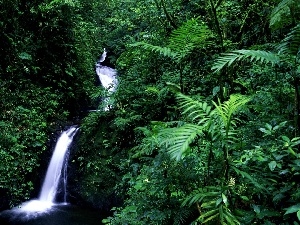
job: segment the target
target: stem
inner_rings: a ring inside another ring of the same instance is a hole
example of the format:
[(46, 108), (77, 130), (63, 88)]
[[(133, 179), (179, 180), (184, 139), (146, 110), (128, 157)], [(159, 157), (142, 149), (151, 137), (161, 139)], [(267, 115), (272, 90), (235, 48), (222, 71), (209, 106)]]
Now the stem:
[(300, 122), (299, 118), (300, 108), (299, 100), (300, 101), (299, 86), (299, 78), (295, 77), (294, 80), (295, 97), (295, 104), (294, 115), (295, 131), (295, 136), (299, 136), (298, 135), (300, 128)]
[(209, 156), (208, 155), (207, 169), (207, 179), (204, 185), (207, 185), (209, 182), (210, 172), (210, 168), (211, 162), (213, 158), (212, 144), (212, 140), (210, 143)]
[[(217, 31), (217, 35), (218, 34), (221, 47), (222, 52), (224, 52), (224, 43), (222, 31), (220, 27), (220, 24), (217, 16), (217, 12), (216, 10), (218, 6), (219, 5), (214, 5), (212, 0), (209, 0), (211, 10), (214, 20), (215, 27)], [(220, 0), (218, 3), (220, 4), (222, 0)]]
[(216, 10), (221, 4), (223, 0), (219, 0), (215, 5)]
[(196, 202), (196, 205), (199, 213), (201, 216), (201, 208), (198, 202)]
[[(225, 51), (224, 46), (224, 42), (223, 35), (218, 18), (217, 13), (217, 7), (221, 4), (222, 0), (219, 0), (214, 6), (213, 0), (209, 0), (210, 8), (212, 16), (214, 20), (214, 24), (216, 31), (218, 35), (221, 48), (221, 52), (223, 52)], [(223, 77), (227, 77), (226, 71), (224, 71), (224, 74), (220, 74), (218, 82), (220, 87), (220, 98), (223, 103), (224, 97), (222, 93), (224, 85), (223, 78)]]
[(184, 93), (184, 89), (183, 80), (183, 71), (181, 63), (180, 62), (179, 68), (180, 72), (179, 70), (180, 74), (179, 73), (180, 77), (180, 85), (181, 93), (185, 94)]
[(161, 0), (162, 7), (167, 19), (170, 23), (173, 28), (177, 29), (178, 27), (175, 22), (174, 22), (172, 17), (171, 16), (168, 12), (166, 8), (164, 0)]
[(240, 38), (239, 45), (241, 48), (243, 36), (244, 30), (244, 28), (246, 24), (246, 19), (248, 18), (250, 11), (252, 11), (252, 8), (250, 8), (250, 10), (248, 10), (242, 22), (242, 24), (239, 30), (239, 34)]
[(225, 168), (224, 173), (224, 177), (226, 181), (228, 180), (229, 176), (229, 160), (228, 149), (224, 146), (223, 146), (224, 162), (224, 166)]

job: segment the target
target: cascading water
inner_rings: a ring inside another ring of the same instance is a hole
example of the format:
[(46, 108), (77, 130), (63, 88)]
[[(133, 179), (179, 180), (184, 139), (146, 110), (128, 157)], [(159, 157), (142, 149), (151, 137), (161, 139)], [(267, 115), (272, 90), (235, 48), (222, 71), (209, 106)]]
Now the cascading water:
[[(72, 127), (62, 133), (59, 138), (57, 142), (49, 165), (47, 171), (43, 184), (39, 198), (36, 200), (32, 200), (24, 203), (17, 207), (11, 210), (15, 212), (15, 213), (19, 212), (32, 213), (44, 212), (50, 209), (55, 203), (55, 198), (57, 193), (58, 187), (63, 169), (63, 164), (66, 160), (67, 152), (78, 129), (79, 128)], [(62, 188), (66, 191), (66, 187)]]
[(45, 202), (49, 202), (53, 203), (54, 202), (57, 191), (58, 186), (62, 172), (63, 164), (65, 160), (67, 154), (66, 154), (69, 147), (72, 142), (74, 135), (76, 134), (77, 128), (73, 127), (62, 133), (58, 140), (52, 157), (49, 165), (43, 185), (41, 191), (39, 199), (39, 201)]
[[(105, 60), (107, 53), (104, 47), (104, 51), (100, 58), (96, 64), (96, 72), (102, 85), (109, 93), (110, 94), (115, 91), (116, 88), (118, 83), (117, 78), (117, 73), (115, 69), (105, 66), (101, 64)], [(104, 100), (104, 101), (107, 105), (104, 110), (108, 110), (109, 109), (108, 105), (109, 97)]]

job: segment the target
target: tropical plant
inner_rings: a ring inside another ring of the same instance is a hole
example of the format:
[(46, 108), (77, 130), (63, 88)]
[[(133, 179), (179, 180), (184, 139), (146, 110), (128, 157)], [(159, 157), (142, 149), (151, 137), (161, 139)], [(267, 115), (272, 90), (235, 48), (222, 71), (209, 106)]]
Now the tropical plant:
[(300, 128), (299, 117), (300, 108), (299, 87), (300, 83), (299, 70), (299, 59), (300, 33), (300, 26), (298, 25), (293, 28), (291, 32), (287, 34), (286, 38), (281, 41), (281, 43), (276, 46), (275, 50), (277, 50), (277, 53), (258, 50), (236, 50), (229, 53), (225, 53), (216, 60), (212, 68), (216, 72), (220, 72), (223, 68), (232, 66), (240, 61), (253, 62), (259, 62), (263, 64), (269, 63), (275, 68), (287, 68), (287, 71), (292, 79), (292, 84), (294, 89), (295, 101), (294, 119), (295, 133), (297, 135)]
[(235, 115), (243, 109), (246, 103), (250, 101), (250, 97), (239, 95), (231, 95), (229, 99), (223, 103), (219, 102), (215, 102), (211, 105), (202, 100), (198, 101), (181, 94), (177, 94), (177, 98), (179, 102), (179, 107), (189, 122), (170, 128), (163, 129), (160, 133), (161, 139), (161, 146), (165, 147), (173, 159), (180, 160), (197, 149), (198, 154), (202, 155), (201, 158), (206, 159), (205, 165), (206, 169), (203, 180), (202, 187), (196, 191), (192, 192), (190, 196), (183, 202), (183, 205), (191, 205), (196, 203), (201, 216), (196, 220), (205, 223), (209, 221), (218, 221), (223, 224), (239, 224), (237, 218), (233, 215), (229, 205), (230, 200), (226, 200), (230, 192), (229, 182), (233, 171), (231, 163), (231, 158), (235, 148), (239, 140), (237, 125), (240, 121)]

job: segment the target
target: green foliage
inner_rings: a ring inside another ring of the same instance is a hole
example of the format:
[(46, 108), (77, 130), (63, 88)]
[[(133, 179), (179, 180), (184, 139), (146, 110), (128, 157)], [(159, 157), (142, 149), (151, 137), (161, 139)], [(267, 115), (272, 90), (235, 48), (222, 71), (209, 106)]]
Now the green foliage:
[[(299, 218), (299, 132), (300, 128), (299, 117), (299, 2), (294, 0), (272, 1), (222, 1), (216, 0), (206, 1), (152, 0), (142, 1), (96, 1), (92, 0), (80, 1), (55, 0), (51, 1), (1, 1), (0, 18), (2, 30), (0, 53), (2, 57), (0, 65), (0, 106), (2, 110), (0, 117), (0, 155), (3, 162), (0, 166), (0, 202), (9, 201), (11, 205), (29, 196), (39, 177), (35, 176), (47, 146), (49, 135), (66, 120), (81, 120), (80, 140), (70, 162), (77, 172), (70, 185), (74, 195), (103, 211), (112, 209), (111, 216), (102, 222), (110, 224), (299, 224)], [(107, 93), (101, 88), (95, 86), (94, 64), (104, 47), (108, 50), (107, 65), (115, 65), (119, 73), (117, 91), (110, 96), (114, 104), (109, 111), (100, 111)], [(87, 113), (87, 108), (96, 109)]]
[[(127, 143), (125, 152), (126, 160), (120, 162), (124, 172), (122, 182), (116, 186), (116, 192), (124, 198), (124, 205), (113, 209), (114, 215), (102, 222), (110, 224), (218, 224), (272, 224), (293, 222), (291, 213), (282, 216), (288, 208), (298, 204), (279, 206), (287, 199), (291, 199), (283, 181), (277, 170), (290, 163), (287, 156), (285, 163), (277, 162), (276, 153), (284, 148), (280, 137), (290, 137), (294, 128), (290, 121), (293, 113), (293, 79), (296, 75), (291, 73), (292, 57), (286, 56), (292, 53), (276, 54), (263, 43), (281, 41), (261, 24), (268, 24), (267, 17), (273, 6), (273, 2), (254, 1), (250, 4), (245, 1), (212, 1), (205, 4), (185, 3), (184, 9), (188, 8), (186, 15), (191, 15), (191, 4), (202, 18), (197, 19), (193, 16), (178, 23), (180, 16), (168, 17), (163, 5), (166, 1), (154, 1), (166, 16), (165, 20), (174, 27), (164, 36), (161, 27), (154, 33), (152, 29), (144, 30), (138, 35), (126, 42), (128, 47), (117, 61), (122, 76), (116, 98), (118, 106), (113, 113), (114, 125), (125, 133)], [(179, 84), (181, 92), (194, 94), (193, 98), (180, 94), (176, 94), (178, 105), (174, 107), (172, 99), (168, 98), (169, 92), (164, 92), (164, 83), (171, 83)], [(231, 51), (215, 61), (213, 67), (214, 72), (221, 71), (220, 76), (210, 72), (213, 59), (226, 49)], [(231, 50), (232, 46), (244, 46), (258, 50)], [(185, 220), (171, 218), (179, 211), (186, 212), (181, 215)], [(171, 110), (166, 114), (155, 114), (152, 108), (156, 108), (158, 113), (164, 109)], [(225, 93), (222, 99), (216, 99), (217, 89)], [(122, 19), (123, 23), (132, 26), (135, 16), (130, 20)], [(297, 148), (297, 137), (293, 142), (291, 149)], [(137, 4), (132, 10), (137, 11), (143, 8)], [(280, 186), (281, 193), (275, 197), (275, 191)], [(251, 100), (251, 109), (244, 107)], [(171, 1), (177, 8), (179, 1)], [(180, 178), (176, 174), (179, 168), (181, 174)], [(245, 68), (244, 60), (250, 62)], [(166, 123), (149, 121), (171, 121)], [(280, 199), (280, 194), (285, 195), (284, 199)], [(240, 94), (250, 94), (251, 98)], [(291, 38), (285, 42), (293, 43)], [(181, 189), (183, 183), (188, 185)], [(260, 125), (267, 123), (266, 128)], [(148, 12), (153, 10), (152, 4)], [(176, 112), (181, 110), (181, 116)], [(155, 27), (154, 23), (149, 27)]]
[(175, 128), (170, 128), (162, 131), (160, 135), (161, 135), (164, 141), (162, 141), (161, 145), (166, 145), (166, 147), (172, 158), (179, 160), (186, 154), (186, 152), (190, 150), (190, 145), (202, 132), (201, 128), (197, 125), (189, 124), (185, 124), (185, 125)]
[(212, 106), (208, 106), (206, 102), (203, 103), (194, 101), (195, 100), (179, 94), (180, 108), (183, 109), (183, 114), (188, 114), (186, 118), (192, 118), (192, 121), (197, 120), (196, 124), (184, 124), (181, 126), (173, 128), (164, 129), (161, 133), (162, 139), (163, 137), (162, 145), (166, 145), (168, 151), (171, 155), (171, 157), (180, 160), (185, 153), (190, 149), (190, 144), (199, 138), (201, 139), (205, 132), (214, 142), (221, 138), (227, 141), (225, 142), (234, 142), (235, 137), (235, 132), (229, 128), (236, 126), (236, 122), (233, 117), (251, 98), (239, 95), (232, 95), (229, 100), (223, 103), (219, 102), (219, 104), (214, 103), (215, 109), (211, 111)]
[(287, 34), (285, 38), (283, 40), (278, 47), (279, 53), (282, 54), (293, 55), (297, 57), (298, 57), (299, 52), (300, 34), (300, 25), (298, 24), (297, 26), (293, 28), (291, 32)]
[(279, 62), (280, 58), (276, 55), (274, 53), (258, 50), (235, 50), (230, 53), (226, 53), (222, 56), (217, 59), (212, 68), (212, 71), (213, 69), (215, 73), (221, 70), (226, 66), (230, 66), (238, 61), (247, 60), (251, 62), (269, 63), (273, 65)]
[(190, 54), (195, 48), (200, 50), (212, 44), (212, 42), (208, 40), (213, 37), (212, 31), (202, 22), (196, 19), (191, 19), (184, 23), (177, 29), (173, 30), (168, 41), (170, 43), (165, 47), (157, 46), (142, 42), (137, 42), (131, 46), (139, 46), (147, 50), (150, 50), (154, 52), (157, 52), (162, 55), (175, 59), (178, 63), (185, 57)]
[(293, 23), (293, 15), (295, 10), (299, 9), (300, 6), (298, 1), (292, 0), (282, 0), (273, 10), (271, 13), (270, 23), (270, 27), (278, 29), (291, 24)]
[(47, 121), (53, 121), (53, 118), (65, 119), (64, 115), (54, 116), (58, 110), (58, 96), (52, 93), (50, 89), (44, 89), (38, 88), (29, 83), (21, 82), (28, 87), (27, 91), (20, 92), (20, 90), (15, 90), (13, 95), (11, 90), (4, 86), (4, 92), (1, 92), (2, 99), (0, 100), (0, 104), (2, 108), (2, 113), (0, 119), (0, 126), (2, 133), (0, 140), (0, 151), (2, 162), (0, 169), (0, 189), (7, 193), (7, 199), (0, 199), (3, 201), (8, 201), (11, 206), (20, 202), (20, 200), (28, 199), (33, 188), (33, 184), (36, 180), (37, 169), (40, 163), (40, 157), (47, 148), (47, 144), (49, 135), (49, 129), (53, 128), (53, 124)]
[(94, 80), (93, 73), (94, 60), (92, 56), (95, 47), (87, 48), (86, 43), (91, 47), (92, 39), (96, 36), (86, 27), (81, 24), (91, 24), (89, 20), (81, 15), (80, 11), (84, 6), (78, 1), (31, 1), (22, 2), (18, 1), (0, 1), (0, 14), (2, 31), (0, 53), (2, 57), (0, 64), (0, 106), (1, 110), (0, 119), (2, 134), (0, 138), (1, 163), (0, 170), (0, 190), (1, 194), (0, 203), (1, 209), (18, 203), (33, 196), (33, 188), (37, 188), (43, 178), (44, 157), (49, 156), (45, 151), (51, 149), (49, 138), (54, 138), (53, 133), (71, 120), (80, 115), (90, 103), (88, 95), (92, 93)]

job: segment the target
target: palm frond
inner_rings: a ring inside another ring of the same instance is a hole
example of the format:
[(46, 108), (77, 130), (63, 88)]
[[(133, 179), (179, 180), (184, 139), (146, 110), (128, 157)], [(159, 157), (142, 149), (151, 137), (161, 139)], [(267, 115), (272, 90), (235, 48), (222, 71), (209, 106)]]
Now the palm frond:
[(165, 145), (169, 154), (170, 154), (171, 158), (175, 159), (179, 161), (189, 149), (190, 148), (190, 144), (196, 139), (196, 137), (202, 134), (202, 127), (192, 124), (186, 124), (182, 126), (174, 128), (168, 128), (161, 131), (159, 135), (162, 139), (161, 145)]
[(261, 184), (256, 181), (254, 177), (251, 176), (251, 175), (244, 171), (237, 169), (239, 168), (233, 167), (232, 167), (234, 171), (235, 171), (237, 175), (241, 175), (244, 179), (245, 178), (251, 182), (255, 187), (259, 189), (263, 190), (267, 191), (266, 190)]
[(228, 200), (223, 191), (222, 193), (221, 187), (213, 186), (209, 186), (204, 188), (200, 188), (194, 191), (183, 201), (182, 205), (184, 206), (188, 205), (190, 206), (193, 204), (198, 203), (202, 204), (200, 206), (202, 213), (196, 221), (198, 221), (204, 224), (208, 222), (217, 221), (221, 222), (221, 224), (235, 225), (239, 225), (240, 223), (236, 217), (231, 212), (228, 206), (229, 206)]
[(217, 72), (224, 68), (224, 67), (229, 66), (238, 61), (245, 61), (265, 63), (265, 64), (270, 63), (273, 65), (278, 63), (280, 60), (279, 56), (271, 52), (264, 51), (258, 50), (236, 50), (229, 53), (224, 54), (216, 60), (212, 68), (213, 71), (214, 69), (214, 72)]
[(280, 54), (288, 54), (296, 56), (299, 54), (300, 50), (300, 24), (297, 25), (297, 26), (292, 29), (292, 30), (286, 37), (278, 47), (278, 50)]

